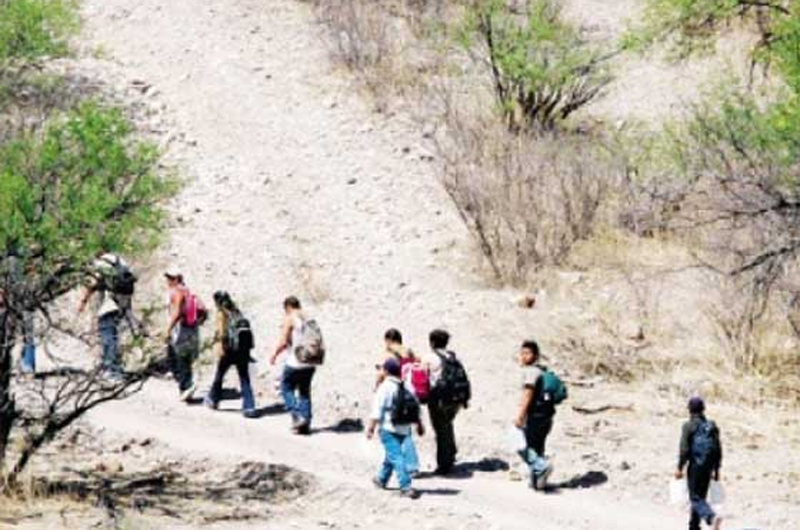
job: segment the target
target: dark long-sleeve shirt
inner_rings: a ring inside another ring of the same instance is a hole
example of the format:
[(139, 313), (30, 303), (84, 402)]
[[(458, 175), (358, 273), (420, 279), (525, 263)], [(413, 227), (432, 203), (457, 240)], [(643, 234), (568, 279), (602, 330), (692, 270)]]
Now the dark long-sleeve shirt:
[[(686, 464), (690, 461), (691, 453), (692, 439), (700, 423), (707, 420), (703, 415), (692, 415), (690, 420), (683, 424), (679, 450), (678, 469), (683, 469)], [(722, 460), (722, 448), (720, 442), (719, 455), (714, 470), (718, 471), (721, 466)]]

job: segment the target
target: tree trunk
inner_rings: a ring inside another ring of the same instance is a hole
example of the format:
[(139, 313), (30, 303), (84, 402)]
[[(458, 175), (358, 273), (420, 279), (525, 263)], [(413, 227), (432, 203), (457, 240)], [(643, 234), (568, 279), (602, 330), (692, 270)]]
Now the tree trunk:
[(11, 328), (10, 318), (5, 310), (0, 315), (0, 471), (2, 471), (6, 455), (8, 444), (13, 423), (16, 418), (16, 412), (15, 403), (11, 392), (12, 374), (12, 356), (14, 341), (14, 335)]

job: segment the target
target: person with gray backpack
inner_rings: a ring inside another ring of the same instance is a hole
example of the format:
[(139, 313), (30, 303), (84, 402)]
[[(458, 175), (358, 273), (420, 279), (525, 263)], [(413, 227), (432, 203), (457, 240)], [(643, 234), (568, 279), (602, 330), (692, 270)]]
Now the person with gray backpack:
[(243, 415), (247, 418), (256, 418), (255, 403), (249, 373), (249, 365), (251, 361), (251, 352), (255, 346), (254, 338), (250, 323), (241, 312), (227, 292), (218, 290), (213, 296), (217, 312), (217, 325), (215, 339), (216, 347), (219, 359), (214, 380), (209, 392), (204, 400), (204, 404), (211, 409), (217, 410), (221, 397), (224, 378), (227, 372), (231, 367), (235, 367), (239, 376)]
[(289, 296), (283, 301), (285, 315), (280, 338), (269, 360), (271, 365), (275, 365), (277, 358), (284, 352), (288, 353), (281, 381), (281, 392), (287, 412), (292, 416), (292, 430), (295, 434), (310, 435), (312, 415), (311, 386), (313, 377), (318, 366), (322, 365), (325, 359), (325, 347), (320, 327), (315, 320), (307, 318), (303, 313), (299, 299), (294, 296)]
[(532, 340), (527, 340), (522, 343), (519, 353), (519, 363), (522, 369), (522, 392), (519, 408), (513, 425), (524, 433), (525, 447), (519, 451), (520, 456), (530, 469), (530, 477), (529, 486), (533, 489), (541, 491), (546, 488), (547, 480), (553, 469), (552, 464), (547, 460), (545, 451), (547, 438), (552, 429), (557, 406), (567, 398), (566, 385), (550, 370), (538, 363), (541, 355), (538, 343)]
[(706, 500), (712, 480), (720, 481), (720, 469), (722, 461), (722, 448), (719, 431), (715, 423), (705, 417), (705, 404), (701, 397), (694, 397), (689, 400), (688, 407), (690, 418), (683, 426), (679, 448), (678, 466), (674, 476), (679, 479), (684, 477), (684, 469), (687, 469), (686, 475), (690, 500), (690, 513), (689, 530), (701, 530), (700, 522), (704, 521), (715, 530), (719, 530), (722, 523), (721, 517), (717, 516)]

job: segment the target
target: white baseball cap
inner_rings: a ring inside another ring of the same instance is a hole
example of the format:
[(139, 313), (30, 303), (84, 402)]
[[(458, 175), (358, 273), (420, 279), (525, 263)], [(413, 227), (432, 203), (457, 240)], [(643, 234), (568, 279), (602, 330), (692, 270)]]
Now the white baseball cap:
[(175, 279), (182, 279), (183, 275), (180, 268), (175, 265), (170, 265), (166, 270), (164, 274), (166, 278)]

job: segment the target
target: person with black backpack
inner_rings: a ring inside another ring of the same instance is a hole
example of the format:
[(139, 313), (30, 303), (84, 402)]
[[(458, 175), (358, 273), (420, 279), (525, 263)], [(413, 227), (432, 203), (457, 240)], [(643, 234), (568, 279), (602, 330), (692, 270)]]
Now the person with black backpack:
[(431, 390), (428, 402), (428, 408), (432, 425), (436, 435), (437, 457), (437, 466), (433, 474), (446, 475), (452, 471), (457, 455), (457, 448), (453, 423), (460, 409), (468, 407), (471, 396), (471, 385), (464, 367), (454, 352), (448, 350), (450, 335), (447, 331), (436, 329), (429, 334), (429, 343), (432, 353), (426, 356), (425, 363), (428, 369)]
[(378, 430), (385, 452), (384, 462), (378, 474), (373, 480), (376, 487), (385, 490), (393, 472), (397, 475), (401, 496), (414, 499), (419, 497), (419, 492), (412, 488), (412, 478), (408, 470), (407, 454), (403, 449), (406, 439), (412, 435), (412, 427), (416, 425), (419, 436), (423, 436), (425, 431), (421, 419), (421, 407), (414, 393), (401, 379), (401, 367), (398, 360), (390, 358), (382, 363), (383, 380), (375, 391), (369, 422), (366, 432), (367, 439), (372, 439)]
[(541, 355), (538, 343), (532, 340), (527, 340), (522, 343), (519, 353), (519, 363), (522, 369), (522, 393), (519, 407), (513, 426), (523, 431), (525, 439), (525, 449), (518, 452), (530, 469), (529, 487), (536, 490), (544, 490), (549, 476), (553, 469), (551, 463), (547, 460), (545, 451), (547, 438), (553, 428), (553, 419), (556, 413), (556, 406), (567, 398), (566, 387), (556, 375), (545, 367), (538, 364)]
[(249, 321), (245, 318), (228, 293), (224, 291), (217, 291), (213, 296), (217, 312), (217, 322), (215, 338), (216, 348), (219, 359), (214, 380), (210, 389), (204, 400), (204, 404), (211, 409), (217, 410), (221, 397), (224, 378), (230, 367), (235, 367), (239, 376), (243, 415), (247, 418), (256, 418), (255, 403), (249, 374), (250, 354), (255, 345), (252, 331)]
[(111, 253), (102, 253), (93, 263), (89, 274), (90, 280), (85, 289), (78, 308), (78, 314), (82, 313), (90, 300), (96, 293), (98, 301), (97, 314), (98, 331), (102, 349), (101, 366), (104, 373), (109, 377), (119, 380), (123, 375), (123, 370), (119, 344), (119, 325), (122, 319), (127, 317), (130, 313), (131, 303), (137, 279), (125, 261), (118, 255)]
[(684, 469), (688, 469), (686, 474), (690, 499), (690, 513), (689, 530), (700, 530), (700, 521), (704, 521), (715, 530), (721, 528), (722, 518), (717, 516), (706, 500), (712, 479), (716, 481), (720, 480), (720, 469), (722, 461), (722, 448), (719, 431), (715, 423), (705, 417), (705, 404), (701, 397), (694, 397), (689, 400), (688, 407), (690, 419), (683, 424), (679, 450), (678, 466), (674, 476), (679, 479), (684, 477)]

